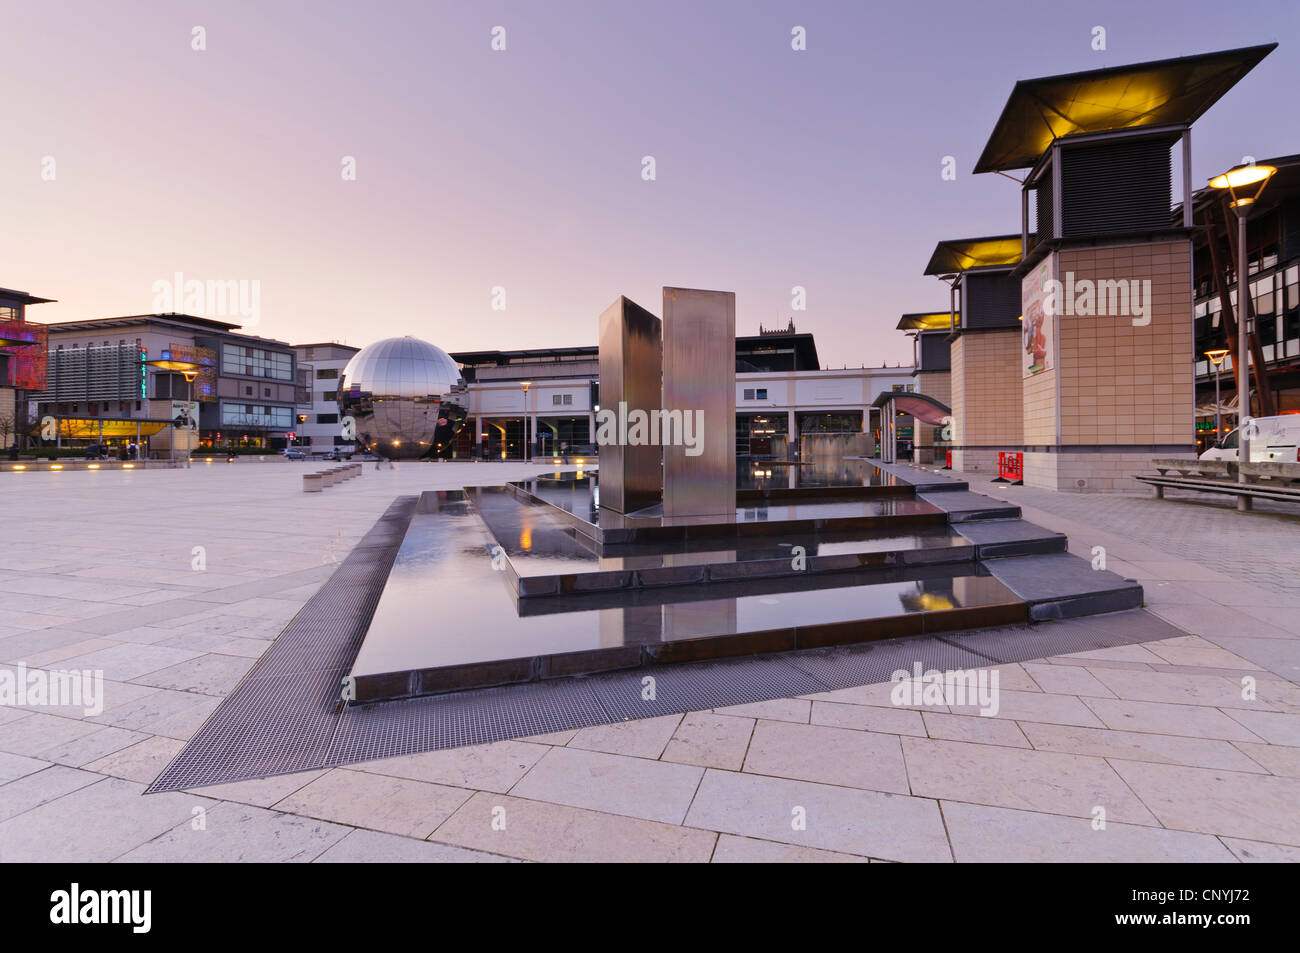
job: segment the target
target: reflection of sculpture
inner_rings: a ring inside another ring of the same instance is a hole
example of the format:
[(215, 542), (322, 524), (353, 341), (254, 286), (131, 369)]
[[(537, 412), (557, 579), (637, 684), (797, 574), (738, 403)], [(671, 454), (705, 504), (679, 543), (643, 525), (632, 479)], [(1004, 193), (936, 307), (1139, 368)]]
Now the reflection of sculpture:
[(410, 337), (383, 339), (365, 347), (350, 360), (339, 379), (338, 400), (342, 416), (353, 418), (357, 442), (365, 449), (390, 459), (416, 459), (431, 455), (447, 455), (456, 434), (462, 429), (466, 418), (464, 403), (465, 385), (457, 366), (444, 351), (426, 342)]

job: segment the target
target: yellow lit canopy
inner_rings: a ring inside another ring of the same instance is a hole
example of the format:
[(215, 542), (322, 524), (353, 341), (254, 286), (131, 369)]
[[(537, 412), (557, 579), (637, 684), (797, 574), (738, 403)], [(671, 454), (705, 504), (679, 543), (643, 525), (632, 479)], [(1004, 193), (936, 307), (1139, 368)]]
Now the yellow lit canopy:
[(153, 436), (173, 424), (169, 421), (96, 418), (58, 418), (59, 433), (65, 438), (80, 439), (88, 438), (97, 439), (101, 434), (101, 425), (103, 438), (135, 438), (138, 432), (142, 437)]
[(1020, 262), (1022, 251), (1022, 235), (1018, 234), (1009, 235), (941, 241), (937, 245), (923, 274), (937, 275), (966, 272), (973, 269), (1002, 266), (1014, 266)]
[[(951, 327), (952, 317), (948, 311), (941, 312), (919, 313), (911, 313), (902, 315), (897, 326), (898, 330), (918, 330), (922, 331), (935, 330), (947, 330)], [(957, 325), (960, 326), (960, 312), (955, 316)]]
[(1154, 126), (1190, 124), (1196, 120), (1278, 45), (1272, 43), (1251, 47), (1054, 76), (1017, 82), (986, 146), (973, 171), (979, 173), (1033, 167), (1055, 139), (1070, 135)]

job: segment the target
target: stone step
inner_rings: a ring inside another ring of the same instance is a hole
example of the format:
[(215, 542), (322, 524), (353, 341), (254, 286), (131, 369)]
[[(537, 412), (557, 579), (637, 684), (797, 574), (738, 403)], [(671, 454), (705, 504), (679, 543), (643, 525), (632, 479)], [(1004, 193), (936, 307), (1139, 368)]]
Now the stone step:
[(1001, 557), (1062, 552), (1067, 550), (1068, 539), (1064, 534), (1046, 529), (1022, 519), (986, 519), (960, 522), (954, 526), (955, 531), (976, 545), (976, 558), (985, 559)]
[(1143, 600), (1143, 588), (1137, 583), (1105, 570), (1094, 570), (1089, 561), (1066, 552), (989, 559), (981, 564), (1030, 606), (1030, 619), (1035, 620), (1062, 619), (1141, 607)]
[(1021, 516), (1021, 509), (1016, 505), (991, 497), (964, 490), (943, 490), (938, 492), (932, 490), (918, 493), (916, 499), (926, 501), (944, 511), (951, 523), (961, 523), (974, 520), (1014, 519)]

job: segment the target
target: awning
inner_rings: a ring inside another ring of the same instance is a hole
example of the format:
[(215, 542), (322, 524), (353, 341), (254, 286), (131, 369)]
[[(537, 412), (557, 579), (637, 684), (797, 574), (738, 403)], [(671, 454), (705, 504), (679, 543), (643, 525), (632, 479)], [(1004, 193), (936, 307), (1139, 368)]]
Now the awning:
[(1186, 125), (1195, 121), (1278, 45), (1272, 43), (1244, 48), (1020, 81), (1016, 83), (990, 138), (973, 171), (979, 173), (1033, 167), (1055, 139), (1075, 134), (1167, 125)]
[[(963, 272), (978, 268), (1005, 266), (1010, 267), (1019, 263), (1022, 256), (1022, 236), (1018, 233), (1010, 235), (940, 241), (937, 245), (923, 275), (939, 275)], [(1034, 238), (1031, 234), (1030, 240), (1031, 246)]]
[(927, 424), (936, 425), (946, 424), (951, 418), (951, 411), (949, 407), (934, 398), (914, 392), (884, 391), (873, 402), (872, 407), (883, 407), (892, 402), (897, 410)]
[(152, 419), (106, 418), (56, 418), (61, 436), (65, 438), (78, 439), (98, 439), (101, 435), (106, 438), (136, 437), (137, 432), (142, 436), (153, 436), (168, 427), (172, 426), (172, 422)]
[[(940, 312), (910, 313), (902, 315), (897, 326), (898, 330), (913, 330), (926, 331), (949, 330), (952, 325), (953, 315), (947, 311)], [(960, 311), (955, 316), (956, 326), (960, 327)]]

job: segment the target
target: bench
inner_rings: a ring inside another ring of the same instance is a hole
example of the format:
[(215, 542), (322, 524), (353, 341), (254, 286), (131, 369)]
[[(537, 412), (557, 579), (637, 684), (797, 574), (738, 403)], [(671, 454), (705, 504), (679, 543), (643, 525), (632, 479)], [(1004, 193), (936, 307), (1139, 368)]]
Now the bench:
[(361, 464), (356, 463), (303, 475), (303, 492), (320, 492), (324, 488), (346, 480), (363, 475), (364, 470)]
[(1200, 474), (1207, 476), (1228, 476), (1235, 472), (1235, 462), (1223, 460), (1207, 460), (1203, 461), (1192, 458), (1154, 458), (1152, 462), (1153, 468), (1157, 470), (1162, 476), (1170, 470), (1175, 471), (1181, 475)]
[(1254, 499), (1300, 503), (1300, 487), (1277, 482), (1272, 471), (1257, 472), (1262, 468), (1298, 466), (1290, 464), (1247, 464), (1242, 468), (1246, 474), (1249, 482), (1238, 482), (1233, 475), (1226, 478), (1171, 476), (1162, 474), (1158, 476), (1138, 475), (1135, 479), (1154, 488), (1156, 498), (1163, 499), (1165, 490), (1171, 488), (1232, 495), (1238, 497), (1238, 508), (1249, 510)]

